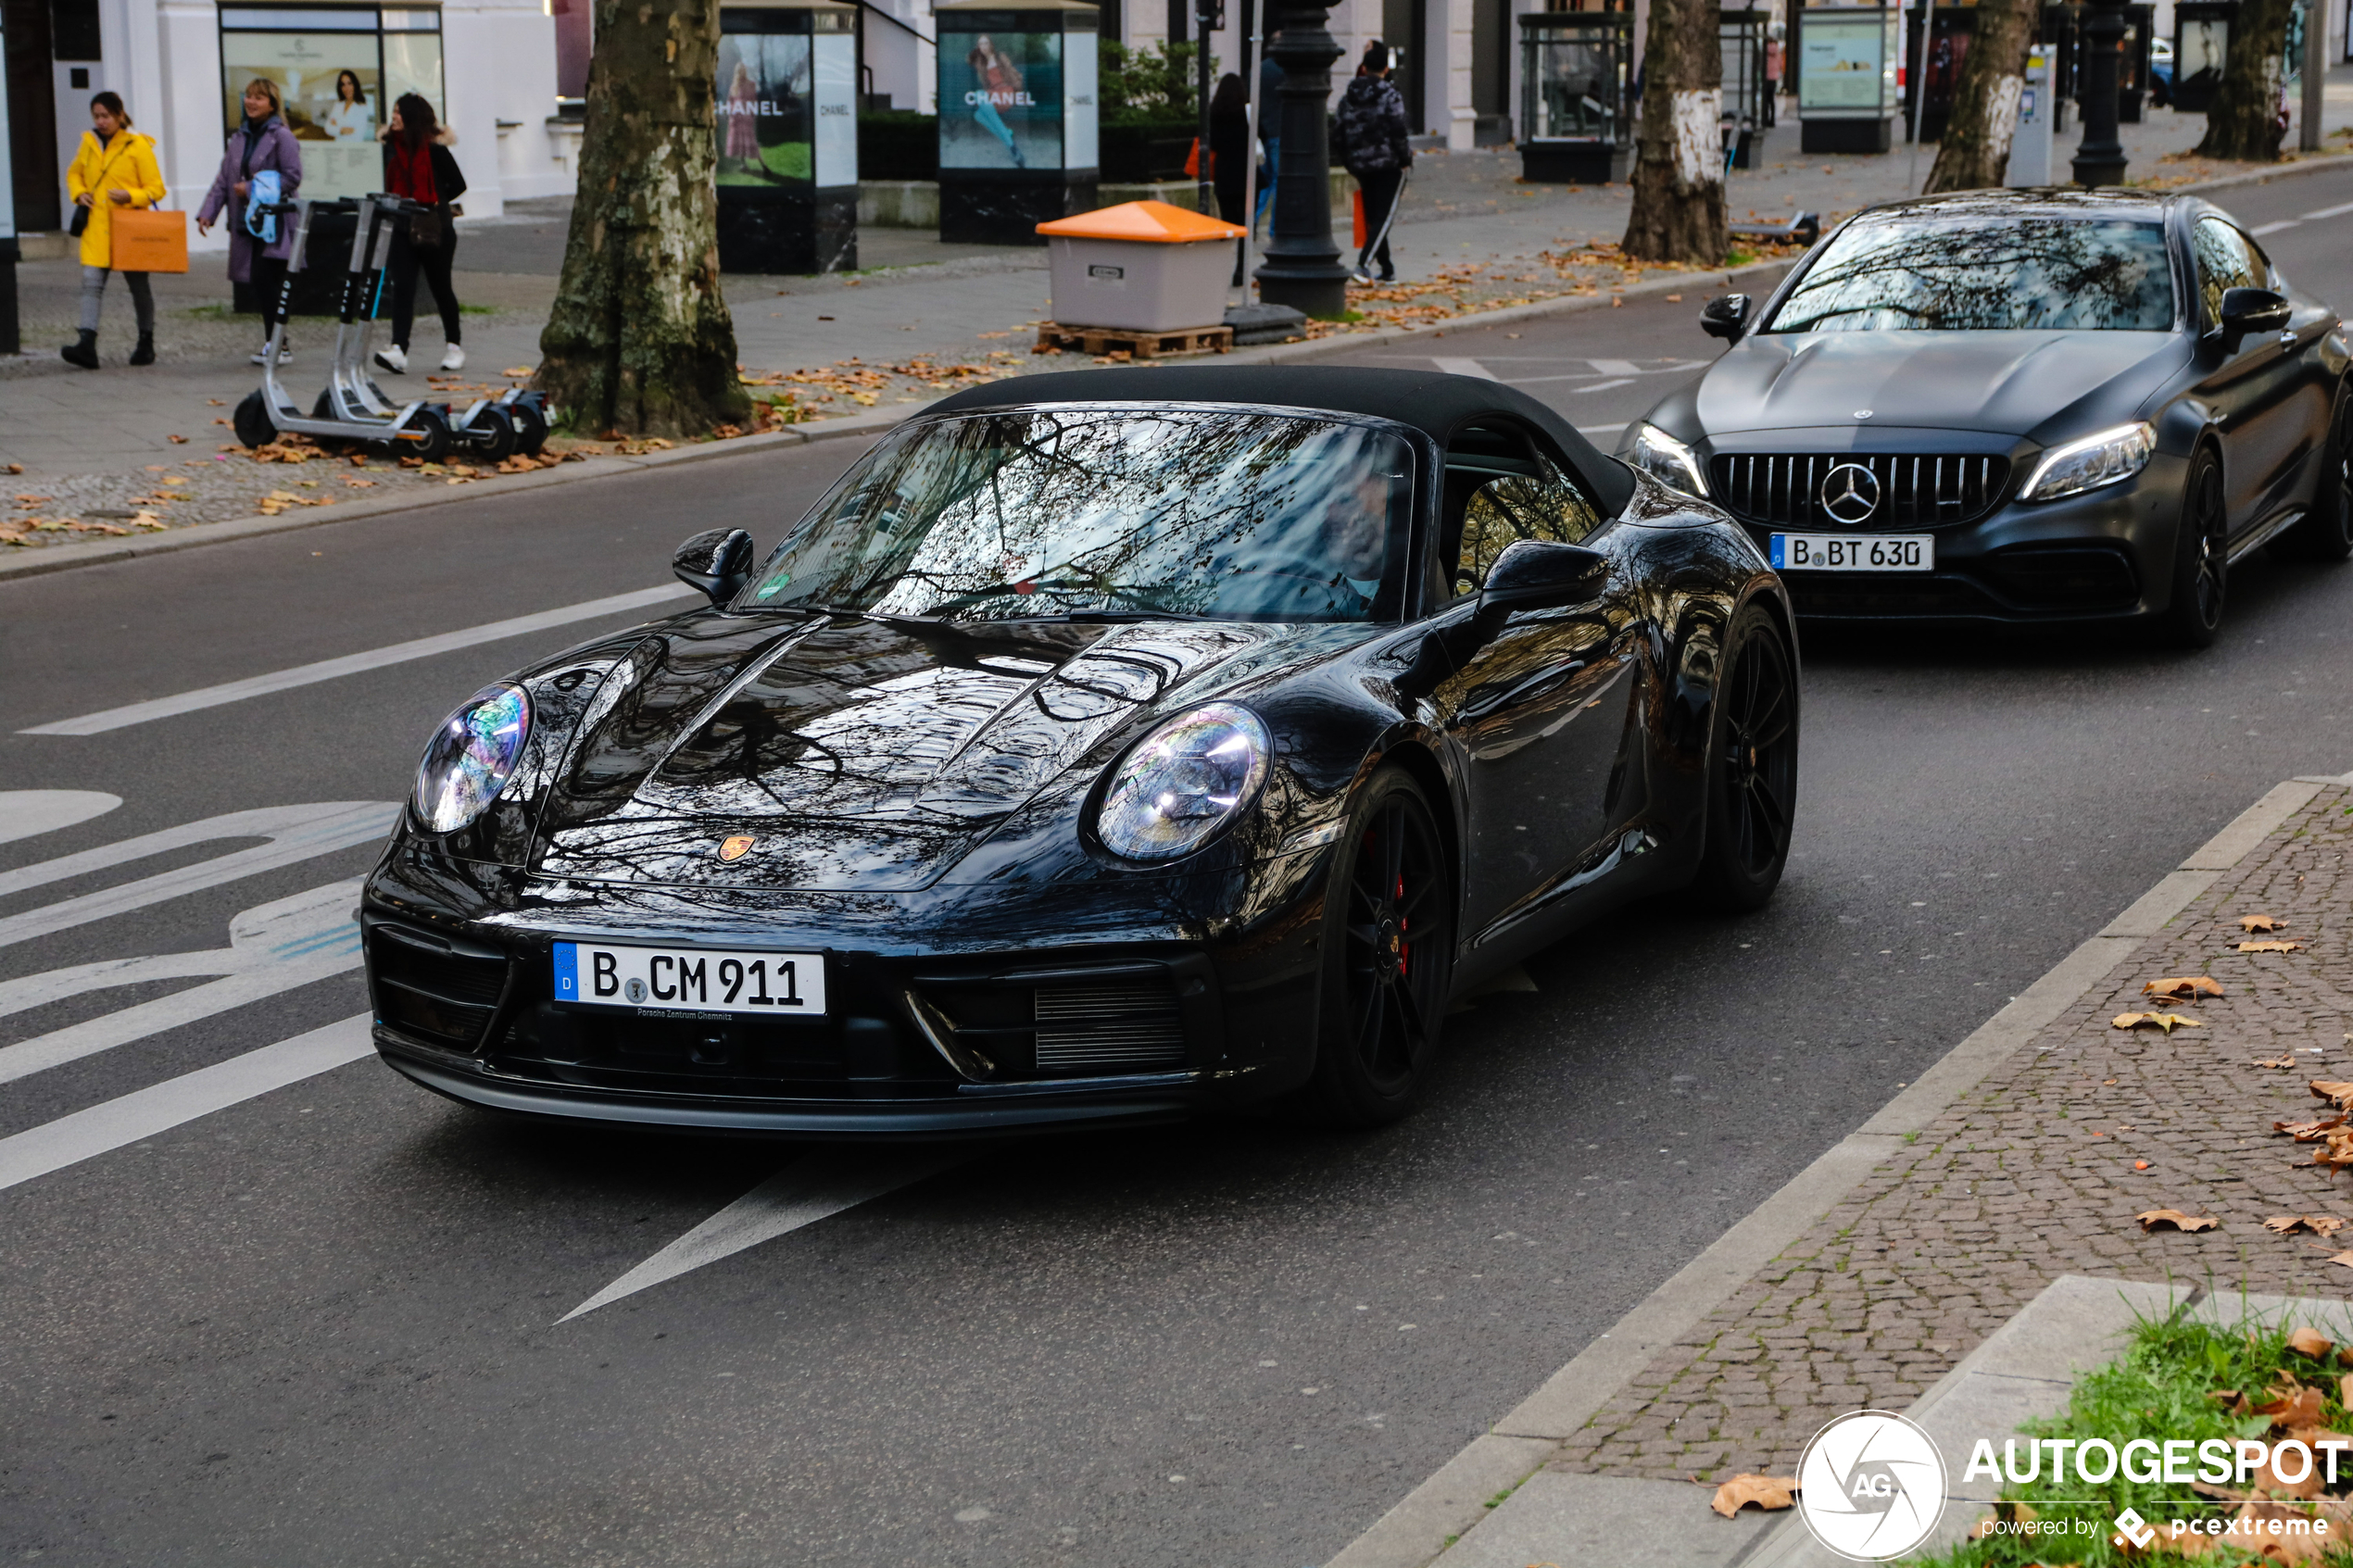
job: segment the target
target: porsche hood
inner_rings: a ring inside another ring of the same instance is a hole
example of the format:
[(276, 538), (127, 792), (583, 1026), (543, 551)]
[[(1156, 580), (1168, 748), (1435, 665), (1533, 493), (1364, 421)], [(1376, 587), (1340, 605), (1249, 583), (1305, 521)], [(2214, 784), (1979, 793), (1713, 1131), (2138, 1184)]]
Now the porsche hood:
[(1870, 426), (1946, 429), (2023, 436), (2110, 386), (2126, 419), (2184, 350), (2172, 333), (2084, 331), (1966, 332), (1881, 331), (1793, 334), (1753, 333), (1723, 356), (1700, 382), (1694, 404), (1698, 436), (1718, 437), (1756, 431), (1830, 426), (1854, 429), (1866, 409)]
[(587, 709), (543, 810), (537, 872), (542, 878), (668, 885), (786, 886), (804, 891), (907, 891), (929, 885), (973, 852), (1010, 817), (1130, 722), (1205, 699), (1301, 634), (1367, 629), (1212, 623), (950, 628), (849, 619), (686, 617), (643, 639), (610, 671)]

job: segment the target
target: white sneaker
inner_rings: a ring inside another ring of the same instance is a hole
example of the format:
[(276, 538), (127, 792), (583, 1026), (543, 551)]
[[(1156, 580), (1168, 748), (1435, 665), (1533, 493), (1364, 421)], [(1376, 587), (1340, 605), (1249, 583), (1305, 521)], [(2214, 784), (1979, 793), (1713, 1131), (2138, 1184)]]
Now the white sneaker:
[(462, 369), (465, 363), (466, 358), (461, 346), (452, 343), (447, 348), (445, 354), (440, 362), (439, 369), (444, 371), (453, 371)]
[(374, 362), (378, 367), (395, 373), (405, 373), (407, 366), (405, 350), (396, 345), (389, 345), (375, 352), (373, 356)]
[[(258, 366), (266, 365), (268, 358), (268, 345), (265, 342), (263, 347), (249, 357), (249, 363)], [(291, 363), (293, 357), (290, 347), (281, 346), (278, 355), (278, 363), (283, 364)]]

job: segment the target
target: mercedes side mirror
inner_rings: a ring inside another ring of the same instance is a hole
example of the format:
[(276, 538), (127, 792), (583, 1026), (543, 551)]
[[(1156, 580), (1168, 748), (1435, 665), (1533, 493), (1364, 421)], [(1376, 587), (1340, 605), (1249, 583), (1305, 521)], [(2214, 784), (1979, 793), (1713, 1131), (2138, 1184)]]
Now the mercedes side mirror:
[(724, 608), (747, 584), (754, 566), (754, 543), (749, 533), (742, 529), (714, 529), (694, 534), (680, 544), (673, 556), (673, 572), (679, 580), (707, 596), (714, 606)]
[(1480, 591), (1478, 614), (1482, 618), (1509, 611), (1554, 608), (1587, 602), (1598, 596), (1608, 573), (1609, 558), (1600, 552), (1579, 546), (1523, 539), (1507, 546), (1496, 558)]
[(2225, 290), (2221, 302), (2219, 325), (2224, 333), (2233, 336), (2283, 331), (2290, 325), (2292, 310), (2288, 301), (2272, 290), (2237, 287)]
[(1702, 330), (1709, 335), (1729, 340), (1737, 337), (1747, 324), (1753, 307), (1752, 297), (1744, 294), (1730, 294), (1709, 301), (1699, 314)]

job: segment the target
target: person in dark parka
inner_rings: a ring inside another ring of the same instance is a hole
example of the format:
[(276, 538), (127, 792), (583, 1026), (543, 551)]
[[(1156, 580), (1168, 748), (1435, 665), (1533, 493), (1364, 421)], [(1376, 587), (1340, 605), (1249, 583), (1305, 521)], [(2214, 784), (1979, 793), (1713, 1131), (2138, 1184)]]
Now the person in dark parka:
[[(254, 173), (275, 170), (280, 179), (280, 200), (292, 201), (302, 182), (302, 157), (297, 140), (283, 122), (279, 87), (265, 76), (250, 80), (243, 94), (244, 120), (229, 133), (220, 167), (195, 220), (200, 233), (208, 233), (211, 224), (226, 212), (230, 242), (227, 277), (233, 282), (251, 284), (258, 296), (263, 319), (264, 345), (277, 325), (284, 279), (295, 244), (295, 226), (286, 214), (277, 217), (274, 237), (266, 242), (253, 236), (246, 221), (246, 206)], [(281, 345), (281, 363), (292, 358), (290, 349)], [(264, 362), (258, 349), (251, 358), (252, 364)]]
[(1357, 72), (1343, 94), (1339, 108), (1335, 152), (1363, 190), (1367, 243), (1354, 270), (1358, 281), (1372, 281), (1368, 264), (1378, 256), (1383, 282), (1395, 278), (1386, 231), (1407, 169), (1413, 162), (1409, 126), (1402, 94), (1388, 79), (1390, 57), (1386, 44), (1377, 40), (1367, 46)]

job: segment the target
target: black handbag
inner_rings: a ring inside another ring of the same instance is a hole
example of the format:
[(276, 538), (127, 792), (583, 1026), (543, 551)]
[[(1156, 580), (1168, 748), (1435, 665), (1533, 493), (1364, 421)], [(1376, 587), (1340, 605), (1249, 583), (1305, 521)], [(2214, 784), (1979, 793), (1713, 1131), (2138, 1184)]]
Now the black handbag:
[(438, 249), (446, 244), (449, 232), (447, 207), (437, 204), (426, 207), (410, 217), (410, 242), (413, 247), (422, 249)]
[(74, 207), (68, 232), (71, 237), (81, 237), (87, 229), (91, 212), (90, 207), (77, 203)]

